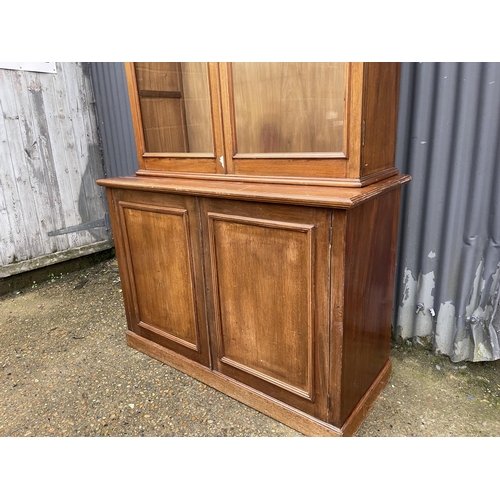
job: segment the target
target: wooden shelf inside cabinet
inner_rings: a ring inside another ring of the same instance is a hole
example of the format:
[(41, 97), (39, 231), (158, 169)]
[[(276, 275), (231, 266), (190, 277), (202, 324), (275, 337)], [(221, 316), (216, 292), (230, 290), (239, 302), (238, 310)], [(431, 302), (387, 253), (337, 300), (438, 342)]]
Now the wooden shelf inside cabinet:
[(257, 182), (362, 187), (396, 175), (394, 156), (399, 86), (399, 63), (125, 63), (140, 169), (138, 174), (206, 179), (230, 180), (235, 176), (242, 182)]
[(133, 347), (175, 367), (307, 435), (337, 436), (354, 434), (390, 376), (389, 353), (393, 281), (400, 189), (411, 178), (401, 175), (361, 188), (288, 185), (177, 178), (127, 177), (97, 181), (107, 189), (128, 323), (127, 342)]

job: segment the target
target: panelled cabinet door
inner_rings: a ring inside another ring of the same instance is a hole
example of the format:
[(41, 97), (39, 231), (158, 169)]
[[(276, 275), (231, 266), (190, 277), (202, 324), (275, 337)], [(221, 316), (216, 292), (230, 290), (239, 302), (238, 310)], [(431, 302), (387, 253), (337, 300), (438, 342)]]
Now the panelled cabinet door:
[(209, 367), (210, 362), (203, 291), (203, 277), (199, 236), (199, 219), (196, 213), (196, 198), (165, 194), (115, 190), (113, 194), (113, 215), (116, 221), (113, 228), (119, 228), (115, 238), (119, 260), (126, 262), (123, 291), (128, 313), (129, 328), (135, 333)]
[(210, 333), (213, 353), (213, 369), (251, 387), (319, 418), (325, 419), (327, 408), (328, 304), (330, 211), (307, 207), (286, 206), (208, 199), (202, 199), (201, 204), (204, 239)]

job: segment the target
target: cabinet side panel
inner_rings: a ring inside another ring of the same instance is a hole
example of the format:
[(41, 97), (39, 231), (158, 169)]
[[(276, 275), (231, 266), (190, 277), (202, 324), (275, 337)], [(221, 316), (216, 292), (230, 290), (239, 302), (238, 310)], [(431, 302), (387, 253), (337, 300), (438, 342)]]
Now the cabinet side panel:
[(394, 168), (398, 106), (400, 63), (367, 63), (365, 70), (364, 119), (365, 124), (364, 143), (362, 151), (361, 178), (366, 177), (383, 170)]
[(341, 426), (383, 368), (389, 358), (393, 296), (393, 286), (399, 207), (400, 187), (366, 202), (347, 213), (347, 228), (345, 262), (345, 298), (342, 365), (342, 383), (340, 421), (335, 424)]
[(120, 190), (106, 188), (112, 230), (114, 238), (116, 255), (118, 264), (124, 304), (128, 329), (132, 330), (135, 323), (135, 306), (132, 299), (130, 279), (126, 263), (127, 259), (123, 241), (123, 229), (120, 222), (116, 199)]

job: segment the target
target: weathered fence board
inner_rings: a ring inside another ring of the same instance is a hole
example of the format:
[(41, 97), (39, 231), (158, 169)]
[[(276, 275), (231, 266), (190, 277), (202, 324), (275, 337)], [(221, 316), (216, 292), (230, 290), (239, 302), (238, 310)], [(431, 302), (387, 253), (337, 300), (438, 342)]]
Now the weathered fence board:
[(0, 278), (31, 269), (111, 247), (112, 243), (109, 228), (105, 226), (56, 235), (50, 234), (65, 228), (104, 219), (107, 209), (104, 192), (94, 181), (104, 176), (88, 63), (56, 63), (57, 73), (53, 74), (0, 69)]

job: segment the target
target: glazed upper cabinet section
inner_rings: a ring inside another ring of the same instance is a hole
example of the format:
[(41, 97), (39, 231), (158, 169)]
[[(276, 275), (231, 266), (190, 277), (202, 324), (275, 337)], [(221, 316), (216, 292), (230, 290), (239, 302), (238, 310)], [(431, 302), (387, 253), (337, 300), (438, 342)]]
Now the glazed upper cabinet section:
[(310, 183), (359, 186), (368, 184), (397, 173), (394, 167), (395, 133), (397, 122), (397, 101), (399, 86), (399, 63), (277, 62), (195, 63), (143, 63), (126, 63), (141, 174), (216, 176), (268, 182), (299, 183), (308, 178)]

